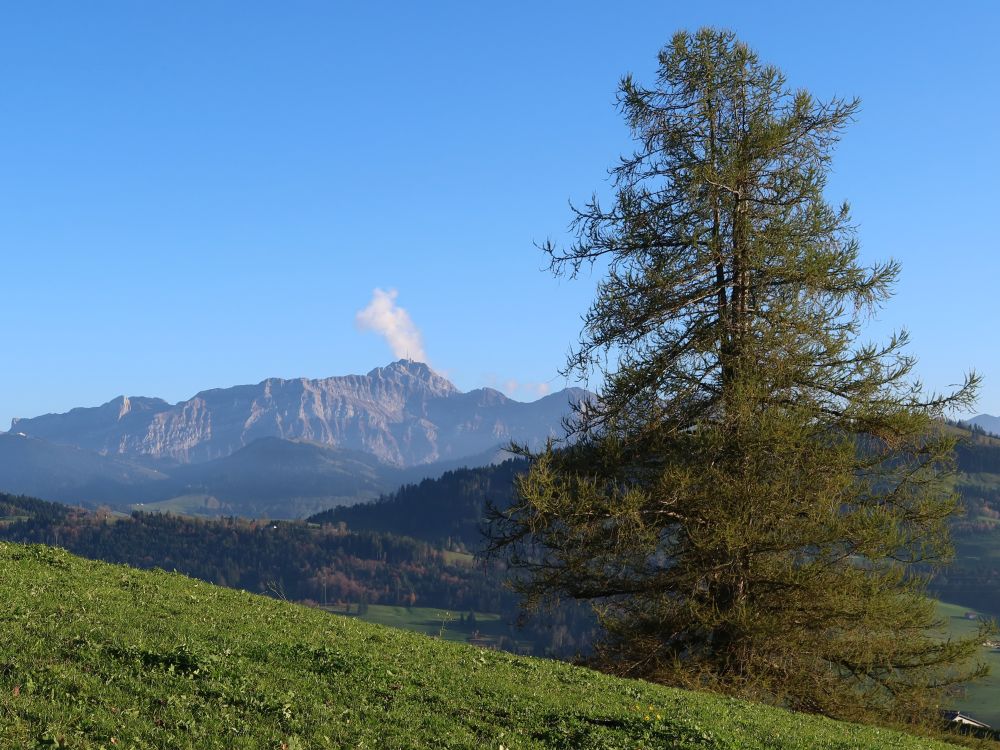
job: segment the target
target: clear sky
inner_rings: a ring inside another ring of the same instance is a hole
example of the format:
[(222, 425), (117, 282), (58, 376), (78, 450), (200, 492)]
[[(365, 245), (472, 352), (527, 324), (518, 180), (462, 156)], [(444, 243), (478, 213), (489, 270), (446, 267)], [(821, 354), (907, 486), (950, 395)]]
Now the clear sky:
[(829, 198), (852, 202), (866, 259), (899, 258), (904, 268), (897, 295), (872, 327), (873, 337), (906, 324), (927, 385), (943, 388), (974, 366), (987, 377), (978, 411), (1000, 414), (1000, 350), (998, 339), (1000, 120), (999, 4), (992, 2), (554, 2), (452, 3), (224, 2), (40, 2), (0, 8), (0, 246), (3, 314), (0, 420), (101, 403), (119, 394), (188, 398), (199, 390), (277, 377), (314, 377), (363, 372), (396, 358), (381, 330), (407, 351), (416, 349), (463, 390), (491, 384), (524, 401), (565, 384), (557, 374), (592, 295), (594, 282), (552, 279), (532, 242), (565, 237), (569, 201), (607, 190), (606, 171), (630, 143), (613, 103), (617, 81), (626, 71), (650, 81), (658, 50), (678, 28), (728, 26), (799, 86), (821, 96), (860, 96), (863, 110), (836, 153)]

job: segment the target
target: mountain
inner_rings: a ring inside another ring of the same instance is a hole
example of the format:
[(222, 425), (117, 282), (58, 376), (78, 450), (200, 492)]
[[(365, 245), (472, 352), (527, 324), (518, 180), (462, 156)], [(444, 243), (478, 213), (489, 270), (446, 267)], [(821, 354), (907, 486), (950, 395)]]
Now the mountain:
[(1000, 417), (985, 414), (981, 414), (971, 419), (966, 421), (966, 424), (977, 425), (989, 433), (996, 435), (1000, 435)]
[(300, 441), (367, 453), (392, 466), (409, 467), (457, 459), (487, 451), (512, 440), (538, 446), (549, 436), (561, 435), (560, 421), (568, 413), (570, 403), (585, 398), (588, 392), (571, 387), (531, 403), (517, 402), (488, 387), (464, 393), (422, 362), (400, 360), (363, 374), (312, 380), (270, 378), (257, 384), (207, 390), (175, 405), (153, 398), (121, 396), (101, 406), (12, 421), (11, 432), (110, 456), (188, 464), (224, 458), (259, 439), (269, 437)]

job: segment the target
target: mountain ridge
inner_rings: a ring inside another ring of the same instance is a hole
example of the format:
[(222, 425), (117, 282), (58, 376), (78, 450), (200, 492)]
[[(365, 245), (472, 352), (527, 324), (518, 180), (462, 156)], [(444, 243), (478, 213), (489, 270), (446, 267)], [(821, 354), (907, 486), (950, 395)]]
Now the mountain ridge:
[(66, 412), (12, 420), (11, 431), (63, 445), (70, 445), (102, 454), (180, 463), (199, 463), (227, 456), (263, 437), (302, 440), (371, 454), (390, 466), (405, 467), (436, 463), (479, 453), (512, 440), (536, 445), (561, 434), (560, 424), (573, 402), (587, 398), (589, 394), (580, 388), (568, 388), (533, 402), (518, 402), (489, 387), (463, 392), (424, 363), (402, 359), (364, 374), (314, 379), (268, 378), (255, 384), (204, 390), (173, 405), (159, 398), (120, 396), (98, 407), (79, 407)]

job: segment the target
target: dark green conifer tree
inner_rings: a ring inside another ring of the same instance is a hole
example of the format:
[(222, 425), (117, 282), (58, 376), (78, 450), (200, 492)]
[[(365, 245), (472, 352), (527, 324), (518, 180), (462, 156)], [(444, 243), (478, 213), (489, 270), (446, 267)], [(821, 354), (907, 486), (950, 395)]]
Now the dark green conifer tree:
[(592, 264), (604, 274), (567, 371), (603, 376), (598, 398), (578, 409), (566, 447), (533, 455), (513, 506), (493, 520), (491, 549), (509, 556), (528, 604), (556, 595), (593, 602), (606, 632), (597, 659), (613, 672), (674, 684), (710, 688), (840, 717), (879, 715), (914, 721), (942, 701), (943, 690), (980, 672), (963, 666), (977, 649), (978, 639), (944, 640), (933, 635), (934, 606), (924, 595), (925, 572), (949, 556), (947, 525), (957, 499), (940, 475), (948, 469), (954, 442), (938, 420), (947, 409), (971, 404), (979, 381), (973, 373), (955, 393), (928, 397), (910, 375), (915, 361), (905, 350), (905, 332), (878, 346), (858, 340), (866, 317), (889, 297), (899, 269), (895, 261), (864, 268), (847, 206), (833, 207), (824, 198), (832, 148), (858, 108), (856, 100), (819, 101), (805, 91), (790, 91), (784, 77), (728, 32), (706, 29), (677, 35), (659, 54), (659, 73), (652, 89), (624, 77), (618, 100), (638, 147), (612, 170), (614, 198), (607, 206), (595, 197), (576, 213), (572, 247), (545, 246), (555, 271), (572, 275)]

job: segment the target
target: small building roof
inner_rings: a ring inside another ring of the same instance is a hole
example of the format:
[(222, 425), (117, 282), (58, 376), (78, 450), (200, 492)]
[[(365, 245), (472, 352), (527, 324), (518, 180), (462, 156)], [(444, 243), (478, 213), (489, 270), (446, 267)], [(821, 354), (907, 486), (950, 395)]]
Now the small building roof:
[(947, 710), (942, 712), (942, 717), (949, 722), (967, 725), (978, 728), (982, 728), (991, 729), (990, 725), (976, 719), (958, 710)]

